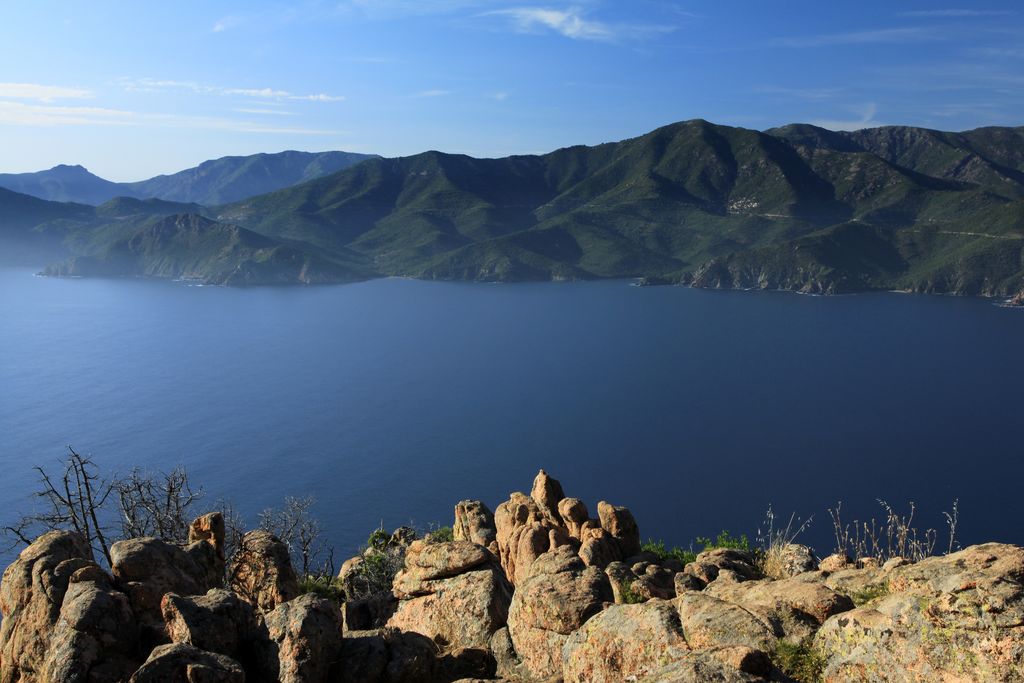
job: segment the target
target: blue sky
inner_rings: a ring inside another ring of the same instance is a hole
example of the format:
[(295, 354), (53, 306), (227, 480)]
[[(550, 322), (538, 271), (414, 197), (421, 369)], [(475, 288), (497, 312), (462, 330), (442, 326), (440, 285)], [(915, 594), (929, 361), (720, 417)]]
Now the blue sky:
[(431, 149), (485, 156), (543, 152), (571, 144), (593, 144), (637, 135), (670, 122), (694, 118), (759, 129), (798, 121), (845, 129), (886, 124), (912, 124), (950, 130), (1024, 123), (1024, 7), (1017, 2), (968, 3), (795, 1), (681, 2), (654, 0), (350, 0), (291, 2), (54, 2), (6, 3), (0, 34), (0, 173), (37, 170), (61, 163), (78, 163), (111, 180), (134, 180), (182, 169), (212, 157), (289, 149), (362, 151), (397, 157)]

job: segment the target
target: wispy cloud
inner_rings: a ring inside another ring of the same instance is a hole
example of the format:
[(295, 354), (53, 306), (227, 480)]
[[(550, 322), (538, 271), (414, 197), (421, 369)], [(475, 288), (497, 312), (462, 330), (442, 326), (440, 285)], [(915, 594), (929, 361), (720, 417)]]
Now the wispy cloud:
[(980, 55), (997, 58), (1024, 58), (1024, 48), (1016, 47), (990, 47), (986, 48), (976, 48), (973, 52)]
[(48, 126), (77, 125), (132, 125), (135, 116), (134, 112), (98, 107), (66, 106), (31, 104), (6, 100), (0, 102), (0, 124), (7, 125)]
[(31, 104), (0, 99), (0, 125), (42, 127), (85, 126), (120, 126), (165, 127), (213, 130), (229, 132), (261, 134), (324, 135), (340, 135), (342, 131), (307, 128), (299, 126), (277, 126), (252, 121), (217, 117), (188, 116), (162, 113), (139, 112), (109, 108)]
[(630, 24), (604, 21), (594, 18), (582, 7), (574, 6), (562, 8), (527, 6), (518, 6), (484, 12), (478, 16), (502, 18), (510, 24), (513, 30), (523, 33), (554, 33), (575, 40), (611, 42), (624, 42), (648, 39), (661, 34), (671, 33), (677, 29), (677, 21), (682, 15), (676, 15), (672, 22), (655, 25)]
[(877, 69), (875, 79), (878, 84), (898, 89), (904, 92), (919, 92), (986, 91), (993, 93), (1020, 95), (1024, 84), (1024, 73), (1015, 68), (1008, 68), (988, 62), (973, 62), (957, 61), (904, 66), (898, 65)]
[(295, 94), (285, 90), (270, 88), (245, 88), (217, 86), (190, 81), (164, 80), (149, 78), (133, 79), (123, 78), (118, 81), (125, 90), (136, 92), (187, 91), (195, 93), (228, 96), (234, 96), (272, 100), (308, 101), (315, 102), (338, 102), (346, 100), (344, 96), (329, 95), (324, 93), (306, 94)]
[(795, 98), (807, 100), (822, 100), (833, 99), (844, 94), (847, 89), (843, 87), (817, 88), (799, 88), (766, 85), (755, 88), (756, 92), (790, 98)]
[(50, 102), (63, 99), (89, 99), (94, 97), (94, 93), (89, 90), (77, 88), (27, 83), (0, 83), (0, 98), (6, 98), (30, 100), (35, 100), (43, 102)]
[(826, 47), (849, 45), (880, 44), (901, 44), (923, 42), (935, 40), (939, 37), (935, 30), (925, 27), (906, 27), (904, 28), (891, 28), (840, 33), (822, 34), (809, 36), (781, 38), (772, 41), (773, 45), (784, 47), (801, 48)]
[(551, 30), (569, 38), (587, 40), (610, 40), (615, 38), (615, 33), (610, 26), (601, 22), (585, 18), (580, 8), (555, 9), (532, 7), (520, 7), (492, 11), (485, 14), (489, 16), (503, 16), (511, 20), (518, 30), (528, 32), (540, 30)]
[(237, 108), (232, 111), (240, 113), (254, 114), (259, 115), (288, 116), (296, 116), (295, 112), (277, 109), (257, 108)]
[(899, 12), (900, 16), (932, 18), (961, 18), (980, 17), (1003, 16), (1015, 14), (1015, 12), (1004, 10), (951, 9), (937, 9), (933, 10), (920, 10)]
[(335, 96), (322, 93), (306, 95), (288, 95), (284, 99), (293, 100), (324, 102), (338, 102), (347, 100), (344, 96)]
[(224, 32), (241, 24), (243, 22), (242, 18), (236, 15), (230, 15), (221, 18), (214, 23), (212, 30), (215, 33), (219, 33)]
[(980, 102), (958, 103), (943, 103), (937, 106), (928, 106), (926, 114), (933, 117), (946, 118), (968, 116), (977, 120), (992, 120), (1001, 115), (1003, 107), (1001, 103), (987, 102)]
[(500, 91), (498, 92), (491, 93), (486, 96), (490, 98), (497, 101), (503, 101), (509, 98), (509, 94), (506, 92)]
[(489, 3), (494, 5), (494, 0), (344, 0), (336, 5), (336, 11), (341, 14), (357, 14), (371, 18), (391, 18), (403, 16), (418, 16), (434, 14), (445, 14), (461, 10), (482, 7)]
[(226, 95), (236, 95), (245, 97), (249, 97), (269, 99), (283, 99), (291, 97), (289, 92), (280, 90), (276, 90), (269, 88), (250, 89), (242, 88), (224, 88), (212, 90), (208, 92), (216, 92)]
[(878, 109), (876, 103), (869, 103), (863, 106), (861, 114), (858, 118), (850, 119), (813, 119), (808, 122), (813, 125), (832, 130), (844, 130), (848, 131), (887, 125), (875, 119)]
[(413, 97), (420, 98), (436, 98), (451, 95), (452, 91), (440, 89), (433, 89), (416, 93)]

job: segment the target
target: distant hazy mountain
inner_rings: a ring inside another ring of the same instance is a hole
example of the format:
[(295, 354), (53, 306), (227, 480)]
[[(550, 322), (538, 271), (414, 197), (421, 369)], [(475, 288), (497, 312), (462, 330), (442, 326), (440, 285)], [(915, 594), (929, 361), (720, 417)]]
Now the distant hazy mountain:
[(71, 232), (78, 231), (94, 217), (93, 207), (77, 204), (52, 202), (0, 188), (0, 263), (44, 263), (49, 259), (69, 253), (64, 241)]
[(91, 173), (81, 166), (58, 165), (48, 170), (30, 173), (14, 174), (0, 174), (0, 187), (42, 199), (61, 202), (75, 202), (87, 204), (99, 204), (119, 195), (132, 194), (120, 184), (105, 180)]
[(94, 175), (82, 167), (61, 165), (45, 171), (20, 174), (0, 174), (0, 187), (48, 200), (98, 205), (116, 197), (153, 198), (200, 204), (221, 204), (276, 190), (333, 173), (373, 156), (344, 152), (311, 153), (287, 151), (275, 154), (229, 157), (205, 162), (194, 168), (133, 183), (114, 183)]
[(287, 151), (275, 154), (227, 157), (205, 162), (196, 167), (177, 173), (125, 185), (132, 190), (130, 196), (155, 198), (206, 205), (226, 203), (269, 192), (331, 174), (373, 157), (369, 155), (344, 152), (311, 153)]
[(210, 284), (239, 285), (268, 284), (310, 284), (345, 281), (362, 277), (344, 266), (324, 259), (303, 249), (281, 243), (239, 227), (215, 222), (194, 214), (176, 214), (149, 218), (126, 234), (115, 235), (101, 247), (46, 268), (44, 274), (58, 276), (113, 277), (148, 277), (195, 280)]
[[(571, 147), (540, 156), (482, 159), (432, 152), (396, 159), (373, 159), (306, 183), (208, 209), (170, 204), (122, 202), (97, 209), (61, 242), (75, 254), (103, 260), (155, 219), (153, 214), (202, 215), (220, 225), (240, 227), (336, 266), (338, 280), (379, 275), (498, 281), (612, 277), (720, 288), (767, 288), (826, 293), (887, 289), (1008, 296), (1024, 290), (1024, 129), (990, 128), (956, 134), (897, 126), (843, 134), (801, 124), (763, 132), (716, 125), (700, 120), (669, 125), (637, 138), (593, 147)], [(162, 233), (141, 238), (147, 246), (136, 250), (135, 274), (159, 275), (162, 249), (178, 255), (183, 245), (213, 257), (214, 242), (165, 240)], [(223, 280), (211, 260), (197, 259), (191, 276)]]

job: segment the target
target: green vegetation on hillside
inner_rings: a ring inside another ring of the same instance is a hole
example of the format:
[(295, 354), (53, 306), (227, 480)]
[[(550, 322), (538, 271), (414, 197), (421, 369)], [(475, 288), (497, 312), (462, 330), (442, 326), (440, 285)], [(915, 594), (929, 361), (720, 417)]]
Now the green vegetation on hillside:
[[(677, 283), (703, 287), (781, 289), (813, 293), (839, 293), (882, 289), (1005, 296), (1024, 290), (1024, 129), (990, 128), (956, 134), (895, 126), (843, 134), (801, 124), (762, 132), (695, 121), (669, 125), (641, 137), (594, 147), (571, 147), (544, 155), (486, 159), (432, 152), (395, 159), (373, 158), (339, 172), (270, 193), (189, 213), (241, 228), (341, 268), (340, 280), (388, 275), (423, 278), (498, 281), (643, 277), (647, 283)], [(106, 253), (142, 220), (98, 211), (63, 243), (81, 258)], [(136, 274), (161, 274), (159, 244), (145, 252)], [(160, 208), (137, 206), (138, 216), (150, 216)], [(210, 263), (208, 255), (190, 257), (193, 263)]]
[[(575, 147), (540, 156), (482, 160), (433, 152), (400, 159), (378, 159), (313, 182), (212, 210), (215, 216), (270, 236), (306, 242), (326, 251), (347, 248), (368, 255), (381, 273), (426, 278), (510, 281), (514, 280), (637, 277), (709, 287), (786, 289), (822, 293), (886, 289), (1008, 295), (1024, 287), (1024, 156), (1005, 153), (1002, 145), (1024, 146), (1019, 130), (999, 135), (981, 130), (955, 136), (914, 129), (846, 134), (801, 125), (766, 133), (693, 121), (668, 126), (638, 138), (591, 148)], [(906, 149), (896, 154), (886, 135), (907, 137)], [(972, 162), (989, 170), (968, 173), (963, 166)], [(992, 137), (1003, 144), (981, 144)]]
[(136, 182), (120, 183), (108, 181), (93, 174), (81, 166), (60, 165), (44, 171), (16, 174), (0, 174), (0, 187), (46, 200), (99, 205), (116, 198), (158, 199), (208, 205), (234, 201), (290, 186), (339, 171), (374, 156), (347, 152), (330, 152), (314, 153), (287, 151), (274, 154), (226, 157), (207, 161), (193, 168)]

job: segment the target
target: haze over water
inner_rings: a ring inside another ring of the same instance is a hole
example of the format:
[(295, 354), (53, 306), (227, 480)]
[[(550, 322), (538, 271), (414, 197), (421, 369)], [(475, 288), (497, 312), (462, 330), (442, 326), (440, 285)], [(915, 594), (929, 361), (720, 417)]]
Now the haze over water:
[(455, 501), (479, 497), (492, 509), (513, 490), (528, 490), (538, 467), (560, 479), (568, 495), (583, 498), (594, 515), (600, 498), (632, 508), (643, 535), (682, 545), (723, 529), (754, 534), (770, 503), (779, 515), (816, 516), (805, 539), (827, 554), (832, 537), (826, 509), (841, 499), (848, 520), (882, 515), (875, 499), (918, 503), (922, 526), (939, 526), (954, 497), (960, 499), (962, 543), (991, 540), (1024, 543), (1019, 483), (1024, 475), (1024, 365), (1021, 361), (1024, 312), (999, 308), (984, 300), (886, 294), (823, 298), (771, 293), (715, 292), (672, 287), (635, 289), (624, 282), (488, 285), (386, 280), (331, 287), (230, 289), (145, 281), (58, 280), (33, 277), (30, 270), (0, 269), (0, 491), (8, 524), (28, 503), (36, 463), (56, 467), (66, 444), (92, 455), (108, 472), (185, 465), (212, 500), (229, 497), (251, 519), (286, 495), (316, 495), (318, 514), (342, 560), (378, 525), (450, 523)]

